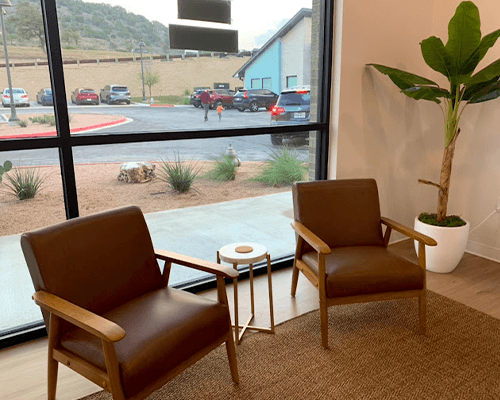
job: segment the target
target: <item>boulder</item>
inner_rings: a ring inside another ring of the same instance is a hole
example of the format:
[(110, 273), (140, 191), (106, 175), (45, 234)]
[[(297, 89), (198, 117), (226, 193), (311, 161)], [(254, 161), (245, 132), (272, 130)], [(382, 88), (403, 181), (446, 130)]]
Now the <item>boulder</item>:
[(156, 176), (155, 171), (156, 165), (148, 162), (129, 162), (123, 163), (120, 167), (120, 171), (117, 178), (120, 181), (131, 183), (142, 183), (150, 181)]

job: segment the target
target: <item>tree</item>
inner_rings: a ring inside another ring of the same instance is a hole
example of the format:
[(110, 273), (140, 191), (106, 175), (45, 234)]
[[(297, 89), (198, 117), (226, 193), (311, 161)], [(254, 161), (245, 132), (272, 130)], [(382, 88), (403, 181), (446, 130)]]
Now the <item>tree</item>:
[(29, 40), (36, 37), (39, 41), (39, 44), (43, 51), (46, 51), (44, 26), (40, 7), (34, 4), (26, 2), (20, 2), (16, 8), (16, 14), (9, 19), (16, 24), (16, 30), (20, 37)]
[(68, 29), (70, 30), (64, 30), (61, 35), (61, 40), (69, 45), (73, 42), (74, 42), (75, 46), (78, 46), (80, 39), (80, 35), (77, 30), (73, 29)]
[[(152, 92), (151, 90), (152, 86), (153, 86), (159, 82), (159, 75), (151, 72), (152, 71), (144, 71), (144, 82), (147, 87), (148, 85), (149, 91), (149, 95), (150, 99), (152, 96)], [(142, 79), (142, 74), (141, 76), (141, 81)]]

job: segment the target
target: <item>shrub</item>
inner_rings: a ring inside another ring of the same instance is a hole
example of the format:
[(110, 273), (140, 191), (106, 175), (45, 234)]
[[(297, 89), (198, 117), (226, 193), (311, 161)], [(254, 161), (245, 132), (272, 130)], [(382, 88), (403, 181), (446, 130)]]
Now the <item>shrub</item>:
[(42, 115), (44, 116), (30, 117), (29, 120), (33, 123), (46, 124), (50, 124), (51, 126), (56, 124), (55, 119), (56, 118), (52, 115)]
[(21, 127), (27, 127), (28, 125), (28, 121), (26, 120), (20, 120), (16, 123)]
[(200, 167), (195, 164), (182, 161), (178, 153), (174, 161), (164, 160), (161, 161), (160, 170), (158, 174), (159, 179), (165, 182), (175, 191), (179, 193), (184, 193), (192, 189), (194, 189), (193, 184), (197, 177), (200, 171)]
[(7, 187), (7, 191), (18, 197), (19, 200), (24, 200), (34, 198), (36, 194), (42, 190), (45, 178), (40, 172), (38, 168), (15, 168), (9, 173), (5, 175), (5, 186)]
[(192, 93), (189, 91), (190, 90), (186, 88), (184, 91), (184, 95), (187, 96), (188, 96)]
[(217, 181), (225, 181), (234, 180), (236, 175), (237, 170), (237, 166), (234, 162), (233, 159), (226, 154), (221, 154), (221, 155), (213, 159), (215, 166), (203, 177), (205, 178)]
[(251, 180), (260, 182), (270, 186), (287, 185), (291, 185), (295, 182), (305, 180), (307, 171), (307, 168), (299, 158), (297, 152), (285, 146), (285, 147), (271, 151), (269, 160), (267, 161), (260, 174)]

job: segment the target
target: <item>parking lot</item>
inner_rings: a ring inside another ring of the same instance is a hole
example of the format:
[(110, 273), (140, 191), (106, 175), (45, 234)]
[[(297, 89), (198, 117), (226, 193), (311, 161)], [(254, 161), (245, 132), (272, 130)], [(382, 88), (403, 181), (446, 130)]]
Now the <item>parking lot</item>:
[[(266, 126), (270, 126), (270, 113), (264, 109), (254, 112), (229, 109), (223, 111), (221, 123), (215, 110), (209, 110), (209, 122), (203, 122), (204, 113), (202, 109), (191, 106), (155, 107), (141, 104), (121, 105), (111, 105), (103, 104), (96, 106), (78, 106), (68, 103), (69, 116), (74, 113), (89, 113), (121, 115), (131, 119), (129, 123), (96, 131), (88, 134), (145, 132), (183, 130), (224, 129)], [(275, 147), (271, 143), (270, 135), (221, 138), (199, 139), (93, 146), (74, 148), (74, 163), (139, 161), (145, 160), (172, 159), (177, 153), (184, 159), (209, 160), (225, 151), (231, 143), (241, 161), (266, 161)], [(17, 165), (54, 165), (59, 163), (57, 150), (52, 149), (2, 153), (4, 158), (17, 161)], [(53, 114), (53, 108), (49, 106), (43, 107), (32, 102), (29, 108), (17, 108), (16, 110), (21, 119), (23, 114)], [(308, 158), (308, 148), (305, 142), (290, 143), (305, 162)], [(6, 115), (10, 114), (10, 108), (4, 108), (0, 113)]]

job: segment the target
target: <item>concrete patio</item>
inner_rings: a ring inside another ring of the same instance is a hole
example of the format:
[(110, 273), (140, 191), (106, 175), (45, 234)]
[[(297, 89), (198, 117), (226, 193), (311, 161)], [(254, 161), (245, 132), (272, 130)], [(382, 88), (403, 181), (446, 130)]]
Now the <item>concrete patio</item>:
[[(216, 252), (224, 245), (235, 242), (255, 242), (265, 245), (272, 259), (276, 259), (293, 254), (295, 245), (295, 236), (290, 226), (293, 216), (291, 191), (276, 194), (195, 207), (158, 212), (145, 215), (152, 237), (155, 248), (160, 248), (216, 262)], [(3, 306), (0, 321), (0, 335), (13, 328), (41, 320), (40, 310), (31, 299), (34, 289), (20, 246), (20, 235), (0, 237), (0, 302)], [(170, 280), (172, 285), (180, 284), (194, 279), (203, 278), (204, 273), (177, 266), (173, 267)]]

